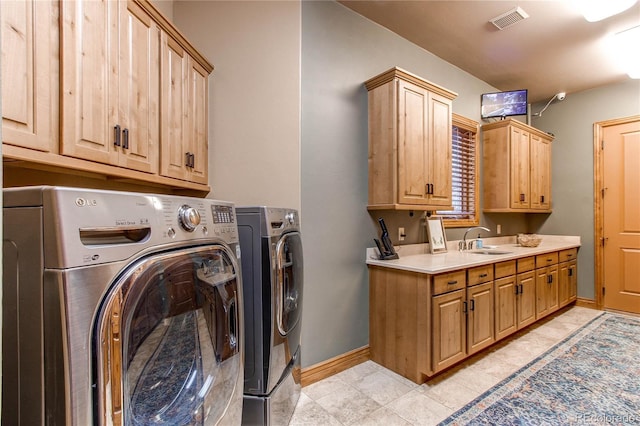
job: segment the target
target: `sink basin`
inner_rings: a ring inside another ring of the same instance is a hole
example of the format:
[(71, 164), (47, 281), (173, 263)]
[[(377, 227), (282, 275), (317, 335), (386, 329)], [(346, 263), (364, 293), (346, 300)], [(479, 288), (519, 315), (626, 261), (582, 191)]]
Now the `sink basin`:
[(513, 253), (514, 252), (504, 250), (490, 249), (481, 249), (479, 250), (472, 250), (468, 252), (471, 253), (476, 254), (491, 255), (504, 255)]

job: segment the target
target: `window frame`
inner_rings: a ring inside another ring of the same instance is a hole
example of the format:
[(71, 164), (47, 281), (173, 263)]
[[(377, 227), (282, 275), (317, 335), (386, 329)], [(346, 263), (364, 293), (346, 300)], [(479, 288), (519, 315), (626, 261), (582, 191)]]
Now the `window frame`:
[[(480, 224), (479, 199), (479, 188), (480, 184), (479, 179), (479, 144), (478, 139), (479, 127), (479, 123), (474, 120), (452, 112), (452, 136), (454, 133), (453, 128), (458, 128), (473, 133), (474, 151), (475, 160), (474, 164), (473, 177), (475, 183), (473, 192), (474, 202), (474, 211), (471, 218), (453, 218), (451, 214), (446, 214), (452, 210), (442, 211), (437, 211), (436, 214), (442, 217), (443, 221), (445, 227), (450, 228), (476, 226)], [(452, 168), (452, 176), (453, 174), (453, 166)], [(453, 142), (452, 149), (453, 151)]]

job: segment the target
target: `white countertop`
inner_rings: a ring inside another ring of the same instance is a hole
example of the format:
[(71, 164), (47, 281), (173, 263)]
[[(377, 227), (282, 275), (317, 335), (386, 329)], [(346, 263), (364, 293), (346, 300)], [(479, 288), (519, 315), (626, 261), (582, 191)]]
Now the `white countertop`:
[(496, 237), (483, 239), (484, 246), (496, 246), (495, 250), (509, 251), (509, 254), (499, 254), (491, 255), (475, 253), (471, 251), (460, 252), (457, 247), (458, 241), (447, 242), (448, 251), (444, 253), (429, 254), (428, 244), (414, 244), (395, 247), (400, 259), (388, 260), (378, 260), (378, 248), (368, 248), (366, 255), (366, 264), (371, 265), (429, 274), (436, 274), (476, 266), (495, 263), (509, 260), (577, 247), (581, 245), (579, 236), (541, 235), (542, 241), (538, 247), (523, 247), (516, 243), (516, 237)]

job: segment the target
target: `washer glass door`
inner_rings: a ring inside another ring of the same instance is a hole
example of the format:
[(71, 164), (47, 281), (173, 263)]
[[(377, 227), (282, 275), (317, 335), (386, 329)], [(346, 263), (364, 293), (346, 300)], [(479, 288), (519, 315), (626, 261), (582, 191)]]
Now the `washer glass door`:
[(241, 402), (241, 389), (235, 392), (236, 386), (242, 386), (242, 366), (240, 352), (241, 309), (240, 286), (236, 263), (226, 246), (207, 246), (176, 251), (149, 257), (133, 265), (115, 283), (104, 301), (95, 327), (94, 348), (96, 352), (94, 370), (98, 378), (96, 401), (101, 424), (151, 425), (155, 424), (176, 425), (201, 425), (216, 424), (225, 413), (235, 393)]
[(298, 323), (300, 319), (302, 311), (303, 279), (303, 269), (302, 246), (301, 237), (299, 232), (291, 232), (283, 235), (276, 245), (277, 261), (276, 267), (277, 281), (276, 295), (277, 311), (277, 324), (279, 332), (282, 336), (286, 336)]

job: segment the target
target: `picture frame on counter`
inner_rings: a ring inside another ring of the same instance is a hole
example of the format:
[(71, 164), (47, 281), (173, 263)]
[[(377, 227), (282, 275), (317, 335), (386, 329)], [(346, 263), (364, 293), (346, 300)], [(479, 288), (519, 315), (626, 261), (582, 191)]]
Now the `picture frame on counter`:
[(439, 253), (443, 253), (447, 252), (447, 245), (446, 236), (442, 219), (441, 217), (437, 217), (427, 217), (426, 221), (426, 225), (429, 244), (429, 249), (431, 254)]

